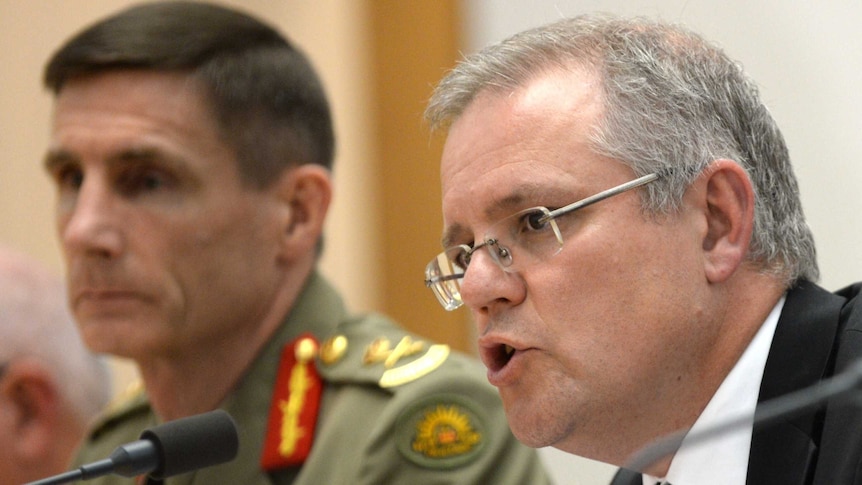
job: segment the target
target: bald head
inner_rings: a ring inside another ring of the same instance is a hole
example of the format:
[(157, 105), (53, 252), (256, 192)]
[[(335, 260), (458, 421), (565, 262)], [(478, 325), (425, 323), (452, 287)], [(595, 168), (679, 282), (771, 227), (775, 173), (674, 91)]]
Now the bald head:
[(110, 397), (109, 375), (103, 362), (85, 348), (66, 306), (65, 292), (59, 279), (33, 259), (4, 247), (0, 247), (0, 367), (0, 483), (22, 483), (65, 470), (73, 452), (83, 437), (88, 424), (105, 405)]

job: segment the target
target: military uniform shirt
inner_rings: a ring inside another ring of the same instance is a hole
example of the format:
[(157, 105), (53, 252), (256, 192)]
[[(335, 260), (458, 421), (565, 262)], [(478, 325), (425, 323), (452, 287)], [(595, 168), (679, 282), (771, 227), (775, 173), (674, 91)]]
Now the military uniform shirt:
[[(214, 485), (223, 484), (268, 485), (349, 484), (353, 485), (486, 484), (550, 484), (536, 452), (518, 443), (509, 430), (497, 391), (487, 383), (484, 368), (479, 362), (406, 332), (383, 316), (374, 314), (350, 319), (339, 296), (320, 275), (312, 274), (295, 306), (222, 406), (237, 422), (240, 444), (236, 460), (164, 480), (167, 485)], [(315, 365), (324, 384), (311, 452), (303, 464), (266, 472), (260, 464), (278, 366), (283, 347), (307, 331), (324, 344), (335, 335), (347, 346), (317, 357)], [(77, 455), (75, 466), (104, 459), (118, 446), (138, 439), (143, 430), (159, 424), (143, 392), (110, 412), (97, 425)], [(143, 480), (111, 475), (87, 481), (95, 485), (143, 483)], [(400, 343), (411, 348), (392, 363), (382, 360)], [(376, 348), (379, 359), (369, 362)]]

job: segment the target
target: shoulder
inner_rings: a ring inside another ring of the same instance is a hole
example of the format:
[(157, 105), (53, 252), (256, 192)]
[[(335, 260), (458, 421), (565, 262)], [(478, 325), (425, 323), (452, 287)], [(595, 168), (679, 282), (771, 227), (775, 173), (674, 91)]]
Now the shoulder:
[(150, 419), (152, 415), (151, 408), (145, 390), (141, 381), (134, 381), (124, 390), (117, 395), (108, 405), (105, 410), (95, 422), (90, 434), (91, 438), (97, 438), (117, 427), (122, 427), (127, 423), (136, 422), (143, 419)]
[(444, 344), (435, 343), (405, 330), (384, 316), (373, 314), (346, 322), (340, 326), (336, 335), (322, 343), (319, 358), (320, 374), (329, 382), (361, 385), (389, 397), (381, 402), (374, 422), (381, 434), (390, 436), (403, 456), (417, 465), (428, 468), (462, 467), (481, 456), (488, 441), (501, 442), (511, 439), (497, 392), (486, 380), (484, 367), (476, 359), (454, 351)]
[(862, 357), (862, 283), (858, 283), (846, 287), (836, 292), (836, 294), (846, 299), (840, 313), (840, 318), (842, 329), (837, 363), (839, 368), (849, 365), (854, 361)]
[(321, 345), (318, 360), (321, 375), (329, 382), (349, 382), (371, 384), (395, 394), (419, 387), (433, 385), (444, 379), (474, 383), (485, 382), (483, 369), (476, 359), (454, 352), (447, 345), (436, 343), (407, 331), (383, 315), (370, 314), (343, 322), (332, 336), (323, 341)]
[(76, 459), (76, 463), (87, 463), (105, 458), (118, 446), (138, 439), (141, 430), (152, 424), (154, 417), (142, 385), (136, 381), (117, 396), (108, 406), (101, 416), (97, 418), (81, 447)]
[(836, 292), (840, 296), (846, 298), (847, 302), (844, 306), (842, 313), (842, 317), (847, 320), (850, 326), (857, 329), (862, 329), (862, 281), (846, 287)]

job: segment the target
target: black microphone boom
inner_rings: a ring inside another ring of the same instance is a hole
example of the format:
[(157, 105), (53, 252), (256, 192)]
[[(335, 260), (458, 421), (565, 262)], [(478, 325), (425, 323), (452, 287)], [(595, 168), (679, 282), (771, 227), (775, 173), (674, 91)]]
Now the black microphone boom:
[(175, 420), (144, 431), (139, 440), (119, 447), (112, 452), (109, 458), (85, 465), (75, 470), (27, 484), (25, 485), (53, 485), (94, 478), (112, 473), (127, 477), (132, 477), (148, 473), (152, 478), (161, 479), (230, 461), (236, 457), (238, 450), (238, 437), (235, 423), (229, 414), (221, 409)]

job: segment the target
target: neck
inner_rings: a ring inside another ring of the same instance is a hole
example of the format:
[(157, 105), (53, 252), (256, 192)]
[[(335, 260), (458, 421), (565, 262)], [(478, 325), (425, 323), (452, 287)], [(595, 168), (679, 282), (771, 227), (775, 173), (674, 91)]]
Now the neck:
[(163, 421), (168, 421), (213, 410), (219, 406), (238, 383), (255, 357), (251, 350), (258, 351), (261, 343), (252, 346), (225, 345), (218, 349), (208, 347), (197, 352), (189, 352), (181, 356), (157, 357), (137, 364), (155, 414)]
[[(747, 276), (733, 283), (718, 301), (713, 311), (721, 317), (715, 321), (717, 331), (715, 340), (710, 344), (697, 365), (691, 366), (698, 369), (695, 381), (700, 384), (689, 388), (695, 392), (682, 401), (696, 404), (689, 407), (686, 413), (677, 412), (676, 417), (685, 417), (684, 420), (676, 423), (676, 429), (666, 429), (665, 434), (692, 427), (695, 422), (750, 344), (785, 290), (777, 278), (751, 271)], [(672, 455), (648, 468), (645, 472), (655, 477), (664, 477), (668, 473), (673, 457)]]

